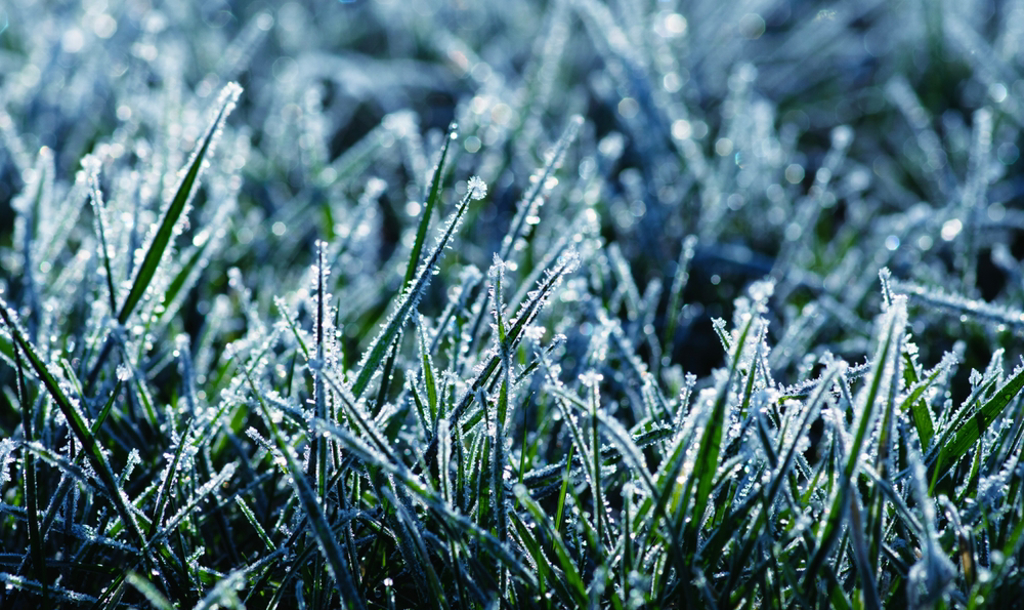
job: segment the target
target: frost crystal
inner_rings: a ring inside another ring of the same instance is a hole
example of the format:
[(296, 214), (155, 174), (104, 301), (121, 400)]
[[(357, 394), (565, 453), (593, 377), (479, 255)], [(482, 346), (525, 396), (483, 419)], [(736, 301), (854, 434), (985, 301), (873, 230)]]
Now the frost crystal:
[(479, 201), (485, 198), (487, 194), (487, 187), (483, 180), (477, 176), (474, 176), (469, 179), (467, 186), (469, 194), (471, 199)]
[(12, 440), (8, 438), (0, 440), (0, 485), (6, 485), (11, 479), (9, 472), (10, 465), (15, 461), (16, 457), (14, 453), (17, 448), (16, 443)]

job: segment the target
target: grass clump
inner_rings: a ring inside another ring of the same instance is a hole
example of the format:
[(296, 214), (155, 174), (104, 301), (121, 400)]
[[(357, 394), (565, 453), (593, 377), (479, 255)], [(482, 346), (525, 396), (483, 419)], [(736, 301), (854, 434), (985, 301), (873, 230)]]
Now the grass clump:
[(988, 2), (810, 7), (791, 2), (739, 4), (572, 0), (494, 3), (238, 3), (156, 10), (134, 1), (48, 6), (12, 0), (0, 14), (0, 158), (0, 606), (7, 608), (874, 608), (1016, 608), (1024, 585), (1024, 409), (1022, 239), (1017, 10)]

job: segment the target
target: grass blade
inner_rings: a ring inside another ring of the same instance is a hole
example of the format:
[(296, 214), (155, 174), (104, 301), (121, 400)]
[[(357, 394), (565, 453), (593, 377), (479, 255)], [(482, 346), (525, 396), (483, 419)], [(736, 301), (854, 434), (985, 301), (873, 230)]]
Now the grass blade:
[(256, 398), (264, 418), (268, 425), (278, 449), (284, 457), (287, 468), (294, 482), (294, 488), (308, 519), (307, 524), (327, 562), (327, 566), (343, 605), (361, 610), (365, 607), (339, 543), (327, 520), (316, 494), (287, 440), (280, 432), (261, 391), (257, 387), (250, 371), (246, 369), (245, 374), (251, 390)]
[(99, 446), (94, 435), (79, 412), (77, 407), (73, 405), (49, 370), (25, 336), (9, 310), (6, 301), (0, 298), (0, 317), (7, 326), (13, 339), (25, 354), (31, 366), (65, 417), (71, 430), (85, 449), (92, 466), (101, 480), (119, 515), (140, 548), (145, 547), (145, 539), (135, 517), (135, 513), (128, 505), (116, 481), (105, 455)]
[(808, 591), (813, 589), (817, 574), (838, 537), (848, 494), (858, 467), (863, 449), (875, 418), (875, 407), (886, 379), (891, 383), (897, 383), (897, 379), (891, 377), (896, 368), (890, 362), (900, 356), (893, 353), (906, 324), (906, 297), (898, 294), (889, 305), (882, 329), (883, 335), (872, 363), (872, 374), (863, 399), (859, 401), (859, 412), (856, 432), (848, 453), (844, 469), (840, 474), (839, 489), (834, 492), (830, 511), (820, 530), (818, 537), (819, 544), (814, 551), (803, 576), (803, 582)]
[(360, 364), (360, 371), (352, 386), (352, 393), (357, 399), (362, 395), (387, 352), (412, 314), (431, 278), (445, 250), (449, 245), (452, 237), (458, 228), (470, 202), (484, 198), (479, 189), (470, 189), (450, 217), (430, 255), (420, 267), (415, 280), (404, 292), (384, 328), (367, 350)]
[(201, 175), (206, 157), (211, 153), (228, 114), (232, 111), (242, 91), (241, 87), (235, 83), (231, 83), (222, 90), (218, 103), (218, 110), (188, 164), (188, 168), (181, 180), (176, 193), (167, 209), (132, 282), (132, 286), (118, 314), (118, 323), (125, 324), (140, 302), (154, 277), (163, 257), (169, 246), (179, 220), (192, 200)]
[[(23, 450), (25, 504), (29, 525), (29, 538), (33, 569), (37, 581), (41, 583), (43, 608), (50, 608), (47, 572), (39, 521), (35, 459), (26, 445)], [(23, 432), (27, 441), (32, 442), (34, 438), (32, 422), (33, 415), (25, 381), (20, 352), (15, 345), (15, 353), (18, 399), (21, 404)]]
[(458, 125), (454, 122), (449, 125), (438, 163), (433, 172), (423, 211), (422, 212), (415, 239), (410, 255), (403, 281), (403, 287), (408, 288), (417, 269), (431, 219), (434, 211), (438, 206), (444, 174), (444, 167), (451, 143), (458, 139)]
[[(694, 476), (689, 478), (683, 496), (682, 510), (676, 520), (681, 523), (685, 514), (688, 510), (688, 500), (696, 482), (695, 506), (693, 511), (689, 516), (689, 523), (684, 532), (683, 540), (688, 549), (695, 549), (697, 544), (697, 535), (710, 499), (712, 485), (719, 466), (718, 462), (728, 403), (728, 396), (732, 384), (739, 374), (739, 368), (746, 342), (757, 316), (751, 315), (743, 327), (733, 347), (733, 355), (728, 377), (719, 388), (701, 438), (694, 468)], [(746, 374), (751, 375), (755, 374), (752, 369)]]
[(514, 488), (515, 495), (520, 504), (524, 506), (536, 522), (543, 530), (550, 543), (567, 582), (564, 588), (574, 597), (577, 607), (589, 607), (589, 596), (582, 577), (561, 536), (551, 523), (541, 507), (532, 499), (524, 486), (517, 484)]
[(967, 453), (970, 448), (974, 446), (989, 427), (1014, 400), (1024, 387), (1024, 367), (1018, 367), (1011, 379), (996, 391), (995, 395), (987, 401), (972, 415), (969, 422), (961, 426), (954, 434), (952, 439), (941, 447), (934, 465), (933, 483), (942, 478), (946, 470)]

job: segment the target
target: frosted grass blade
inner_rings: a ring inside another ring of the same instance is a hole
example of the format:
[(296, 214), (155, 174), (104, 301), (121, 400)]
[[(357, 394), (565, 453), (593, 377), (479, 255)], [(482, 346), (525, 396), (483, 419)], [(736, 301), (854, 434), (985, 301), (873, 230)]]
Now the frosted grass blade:
[(514, 493), (520, 504), (524, 506), (536, 522), (544, 531), (548, 538), (567, 581), (567, 589), (575, 599), (577, 607), (589, 607), (589, 596), (584, 581), (561, 536), (551, 523), (544, 511), (529, 495), (525, 487), (517, 484), (514, 488)]
[[(423, 246), (433, 213), (440, 199), (440, 195), (443, 179), (443, 172), (450, 145), (458, 137), (457, 124), (453, 122), (449, 126), (442, 148), (440, 158), (437, 165), (434, 169), (416, 235), (406, 268), (405, 275), (402, 284), (403, 290), (408, 290), (411, 286), (418, 267)], [(388, 387), (397, 356), (397, 352), (393, 350), (389, 354), (385, 365), (375, 409), (380, 409), (386, 400)]]
[(428, 430), (433, 430), (439, 416), (439, 399), (437, 381), (437, 375), (435, 371), (426, 336), (425, 324), (421, 319), (418, 336), (423, 379), (426, 392), (427, 403), (430, 420), (423, 423)]
[(546, 154), (546, 162), (542, 169), (536, 173), (536, 179), (531, 181), (532, 185), (519, 202), (515, 216), (512, 221), (508, 232), (503, 239), (499, 257), (503, 260), (511, 260), (512, 255), (519, 240), (524, 238), (529, 226), (527, 219), (537, 214), (537, 209), (542, 202), (541, 197), (544, 191), (550, 188), (549, 180), (561, 165), (564, 156), (569, 147), (575, 140), (584, 122), (583, 116), (575, 115), (570, 120), (563, 133), (556, 143)]
[(25, 354), (37, 377), (43, 384), (66, 419), (70, 428), (84, 448), (92, 466), (101, 480), (121, 519), (127, 526), (137, 545), (142, 549), (145, 545), (145, 539), (135, 517), (135, 513), (128, 505), (115, 479), (110, 466), (95, 437), (76, 407), (69, 399), (17, 324), (4, 299), (0, 298), (0, 317), (7, 326), (11, 336)]
[(571, 607), (573, 602), (572, 594), (558, 574), (550, 573), (549, 559), (542, 551), (540, 544), (529, 527), (525, 524), (517, 512), (513, 511), (510, 515), (510, 520), (522, 544), (533, 561), (538, 574), (538, 583), (541, 590), (545, 590), (549, 585), (564, 606)]
[(189, 443), (189, 435), (192, 430), (192, 420), (190, 419), (177, 445), (172, 459), (165, 467), (165, 475), (157, 495), (155, 509), (150, 527), (149, 535), (150, 539), (155, 535), (160, 526), (168, 500), (174, 494), (173, 487), (177, 481), (178, 469), (185, 448)]
[[(41, 584), (43, 608), (50, 607), (47, 570), (39, 521), (35, 459), (26, 445), (22, 452), (24, 475), (24, 485), (25, 503), (29, 526), (30, 554), (32, 558), (32, 572)], [(25, 381), (21, 356), (15, 344), (15, 355), (18, 399), (21, 407), (23, 433), (27, 441), (32, 442), (35, 436), (33, 432), (32, 420), (34, 419)]]
[(937, 380), (942, 374), (947, 373), (955, 365), (955, 356), (948, 352), (940, 363), (924, 380), (917, 380), (912, 366), (907, 366), (903, 369), (914, 376), (912, 388), (900, 407), (900, 411), (905, 412), (909, 409), (914, 424), (923, 450), (927, 451), (930, 447), (935, 435), (934, 424), (929, 406), (923, 398), (924, 394)]
[(258, 520), (252, 510), (240, 495), (235, 497), (235, 502), (239, 509), (254, 528), (262, 542), (269, 552), (275, 552), (277, 548), (272, 541), (262, 525)]
[(689, 268), (695, 254), (698, 238), (694, 235), (689, 235), (683, 240), (682, 249), (677, 264), (670, 291), (669, 304), (666, 312), (667, 322), (663, 344), (670, 354), (675, 344), (675, 332), (682, 314), (681, 309), (683, 293), (688, 283), (689, 277)]
[(175, 195), (164, 213), (163, 218), (135, 275), (129, 292), (118, 315), (118, 323), (125, 324), (140, 302), (154, 277), (163, 257), (169, 246), (179, 221), (194, 196), (204, 165), (205, 158), (211, 153), (228, 114), (232, 111), (242, 91), (241, 87), (235, 83), (230, 83), (222, 90), (218, 103), (218, 110), (188, 164), (188, 168), (180, 182)]
[(83, 166), (87, 166), (88, 178), (95, 221), (96, 230), (100, 241), (101, 257), (103, 262), (108, 290), (108, 295), (111, 312), (116, 311), (117, 295), (114, 284), (114, 278), (110, 260), (110, 249), (107, 242), (106, 229), (105, 207), (99, 182), (100, 160), (90, 155), (83, 162)]
[[(17, 590), (28, 591), (41, 595), (43, 588), (40, 582), (17, 575), (6, 572), (0, 572), (0, 583), (5, 583), (7, 591)], [(50, 591), (53, 595), (53, 599), (60, 601), (77, 605), (92, 604), (97, 602), (95, 597), (57, 585), (50, 587)]]
[[(316, 357), (310, 364), (313, 373), (315, 416), (323, 420), (328, 420), (326, 390), (323, 371), (325, 365), (325, 340), (327, 296), (327, 275), (328, 271), (325, 267), (327, 244), (321, 241), (316, 243), (317, 257), (317, 287), (315, 327)], [(327, 477), (328, 443), (325, 439), (309, 431), (311, 458), (309, 463), (311, 480), (315, 481), (318, 498), (324, 498), (326, 493)]]
[[(68, 478), (63, 478), (57, 490), (52, 496), (41, 526), (41, 533), (45, 537), (56, 516), (57, 512), (63, 503), (64, 499), (71, 488), (72, 480)], [(123, 382), (119, 379), (106, 403), (92, 424), (90, 429), (93, 435), (97, 435), (101, 427), (108, 416), (123, 386)], [(85, 456), (81, 452), (75, 457), (74, 466), (80, 466)]]
[(315, 491), (308, 480), (304, 471), (294, 455), (293, 450), (285, 437), (280, 433), (262, 393), (258, 388), (247, 368), (245, 374), (252, 392), (256, 398), (264, 418), (268, 425), (278, 449), (284, 457), (302, 507), (308, 518), (307, 524), (327, 562), (327, 567), (343, 604), (363, 610), (365, 606), (353, 580), (352, 574), (339, 543), (326, 518)]
[(421, 216), (412, 250), (411, 250), (403, 282), (403, 287), (408, 287), (413, 279), (418, 266), (422, 250), (433, 212), (439, 205), (444, 173), (444, 166), (448, 155), (450, 144), (458, 138), (458, 127), (457, 123), (451, 123), (448, 128), (441, 151), (439, 160), (433, 171), (423, 210)]
[[(688, 500), (696, 482), (694, 498), (694, 511), (689, 515), (689, 523), (684, 532), (683, 541), (691, 550), (696, 548), (698, 532), (710, 499), (712, 485), (719, 466), (718, 461), (724, 429), (728, 398), (732, 383), (740, 373), (739, 368), (747, 338), (757, 317), (751, 315), (741, 330), (733, 350), (733, 356), (728, 377), (718, 388), (716, 398), (702, 434), (694, 468), (694, 476), (688, 479), (680, 512), (676, 521), (682, 523), (685, 514), (688, 510)], [(747, 375), (753, 375), (755, 371), (749, 371)]]
[(809, 590), (813, 587), (814, 580), (839, 536), (845, 505), (855, 475), (876, 414), (875, 407), (887, 378), (889, 383), (898, 383), (892, 376), (896, 368), (890, 362), (900, 357), (894, 351), (894, 346), (898, 344), (906, 323), (906, 296), (896, 295), (883, 320), (882, 334), (884, 338), (880, 341), (872, 365), (871, 377), (863, 393), (863, 399), (858, 401), (858, 413), (856, 423), (856, 432), (846, 457), (846, 463), (839, 475), (839, 489), (834, 491), (829, 513), (818, 534), (818, 546), (814, 551), (802, 578), (803, 585)]
[(995, 327), (1004, 326), (1014, 329), (1018, 333), (1024, 330), (1024, 311), (1001, 305), (991, 303), (978, 299), (970, 299), (958, 294), (946, 292), (940, 289), (932, 289), (910, 282), (892, 280), (892, 288), (905, 293), (913, 300), (920, 302), (956, 317), (964, 316)]
[[(508, 351), (515, 350), (530, 323), (534, 320), (555, 289), (565, 277), (576, 270), (579, 264), (578, 254), (571, 250), (556, 262), (556, 266), (547, 272), (531, 295), (528, 301), (521, 306), (513, 320), (507, 336)], [(501, 363), (500, 355), (494, 354), (479, 371), (449, 416), (452, 421), (460, 419), (475, 399), (477, 391), (485, 387)], [(429, 465), (436, 457), (436, 439), (433, 439), (425, 452), (426, 461)]]
[(944, 475), (946, 470), (962, 457), (974, 446), (989, 427), (1000, 415), (1017, 397), (1024, 388), (1024, 367), (1018, 367), (1012, 378), (996, 391), (995, 395), (987, 401), (972, 415), (969, 422), (965, 422), (953, 435), (952, 439), (942, 445), (935, 461), (933, 480), (933, 484)]
[(357, 399), (362, 395), (387, 352), (412, 314), (428, 284), (444, 252), (458, 228), (470, 202), (479, 198), (479, 191), (470, 189), (449, 218), (448, 222), (438, 239), (431, 253), (419, 268), (414, 282), (405, 289), (396, 307), (380, 333), (366, 351), (360, 363), (360, 371), (352, 386), (352, 393)]

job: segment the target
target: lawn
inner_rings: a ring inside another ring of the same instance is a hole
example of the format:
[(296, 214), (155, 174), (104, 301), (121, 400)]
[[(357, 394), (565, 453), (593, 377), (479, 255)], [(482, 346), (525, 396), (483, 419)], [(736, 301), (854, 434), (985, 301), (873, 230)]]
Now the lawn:
[(1007, 1), (601, 0), (420, 0), (164, 3), (147, 0), (7, 0), (0, 8), (0, 608), (326, 609), (1024, 608), (1024, 161), (1024, 3)]

